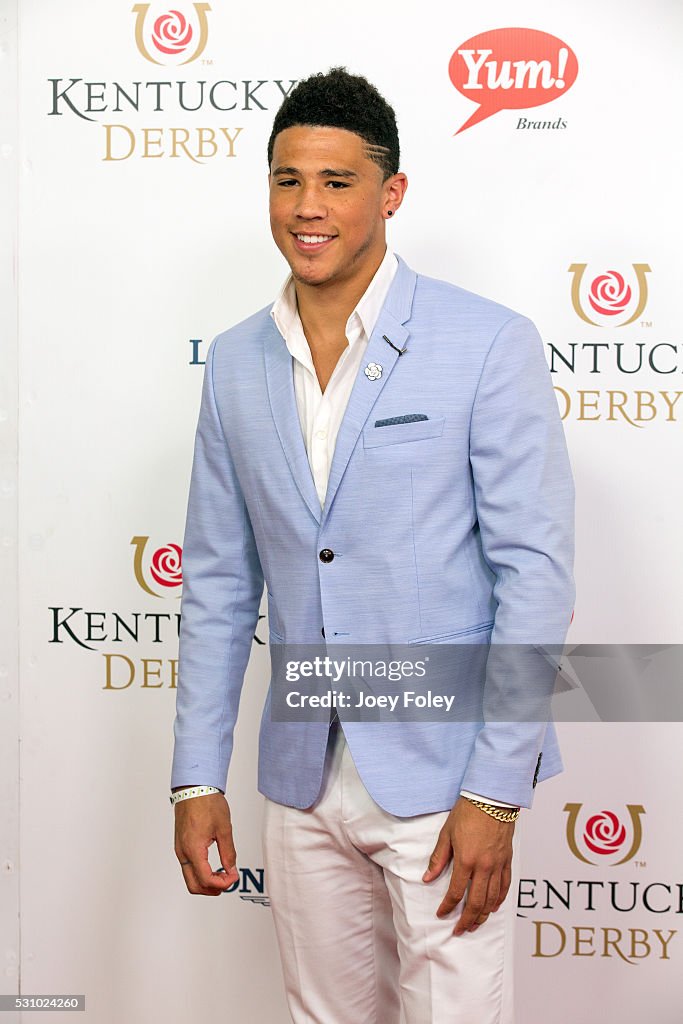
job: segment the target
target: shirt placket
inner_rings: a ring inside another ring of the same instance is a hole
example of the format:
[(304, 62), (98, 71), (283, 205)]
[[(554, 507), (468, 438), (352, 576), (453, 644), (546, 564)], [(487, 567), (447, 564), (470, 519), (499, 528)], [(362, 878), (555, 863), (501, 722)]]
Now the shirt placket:
[(324, 502), (334, 450), (331, 441), (331, 431), (336, 402), (345, 363), (349, 352), (348, 348), (342, 352), (323, 394), (317, 376), (314, 372), (314, 383), (316, 394), (311, 436), (311, 462), (315, 484), (322, 506)]

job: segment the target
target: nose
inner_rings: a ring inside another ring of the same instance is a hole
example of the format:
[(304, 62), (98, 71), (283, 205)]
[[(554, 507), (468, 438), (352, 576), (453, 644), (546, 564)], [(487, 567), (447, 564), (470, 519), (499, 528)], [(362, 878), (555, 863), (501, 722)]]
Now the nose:
[(323, 219), (327, 216), (327, 206), (325, 201), (325, 197), (315, 183), (302, 184), (297, 193), (296, 216), (304, 220)]

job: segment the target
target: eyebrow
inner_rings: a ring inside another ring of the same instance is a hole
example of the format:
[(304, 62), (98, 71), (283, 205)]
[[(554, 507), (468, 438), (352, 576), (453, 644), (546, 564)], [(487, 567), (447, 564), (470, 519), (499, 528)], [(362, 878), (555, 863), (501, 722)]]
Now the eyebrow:
[[(346, 179), (358, 178), (358, 174), (354, 171), (349, 169), (337, 169), (327, 168), (318, 172), (321, 177), (332, 178), (348, 178)], [(273, 176), (282, 175), (297, 175), (301, 173), (298, 168), (286, 166), (277, 167), (273, 172)]]

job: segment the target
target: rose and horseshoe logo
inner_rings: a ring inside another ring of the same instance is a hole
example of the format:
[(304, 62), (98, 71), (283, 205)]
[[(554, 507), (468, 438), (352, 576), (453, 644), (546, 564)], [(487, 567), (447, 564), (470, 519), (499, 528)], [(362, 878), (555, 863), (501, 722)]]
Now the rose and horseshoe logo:
[[(609, 270), (596, 276), (589, 284), (586, 295), (587, 303), (582, 300), (582, 283), (587, 264), (583, 263), (575, 263), (568, 268), (572, 276), (571, 297), (574, 310), (585, 322), (595, 326), (625, 326), (637, 320), (643, 313), (648, 298), (648, 285), (646, 275), (651, 272), (650, 266), (644, 263), (632, 264), (635, 276), (634, 285), (637, 289), (637, 298), (634, 299), (634, 289), (626, 280), (623, 274), (615, 270)], [(631, 315), (619, 323), (615, 323), (622, 315), (626, 315), (632, 307)], [(599, 322), (591, 318), (597, 314)]]
[[(630, 831), (615, 812), (608, 810), (603, 810), (589, 816), (582, 830), (577, 828), (578, 818), (583, 805), (579, 803), (567, 803), (564, 808), (568, 816), (566, 830), (567, 842), (572, 853), (578, 860), (595, 866), (607, 862), (607, 858), (622, 854), (619, 860), (611, 862), (612, 866), (625, 863), (633, 858), (639, 850), (642, 839), (642, 826), (641, 817), (645, 812), (643, 805), (626, 805), (631, 825)], [(628, 842), (628, 830), (632, 834)], [(588, 854), (593, 855), (593, 860)]]
[[(182, 549), (178, 544), (170, 543), (156, 549), (149, 560), (144, 558), (149, 536), (136, 536), (131, 539), (131, 544), (134, 548), (133, 568), (136, 580), (141, 589), (150, 595), (155, 597), (170, 596), (176, 590), (175, 596), (180, 597), (179, 589), (182, 584)], [(153, 585), (162, 588), (161, 593), (153, 589)]]
[[(151, 32), (145, 33), (145, 22), (151, 5), (147, 3), (133, 5), (132, 12), (136, 15), (135, 30), (135, 39), (138, 50), (145, 59), (155, 64), (168, 63), (168, 58), (175, 58), (189, 54), (185, 59), (177, 63), (184, 65), (196, 60), (204, 51), (208, 37), (208, 25), (207, 14), (211, 9), (209, 3), (193, 3), (196, 20), (194, 26), (182, 11), (172, 9), (158, 16), (154, 21)], [(154, 54), (149, 51), (153, 47)]]

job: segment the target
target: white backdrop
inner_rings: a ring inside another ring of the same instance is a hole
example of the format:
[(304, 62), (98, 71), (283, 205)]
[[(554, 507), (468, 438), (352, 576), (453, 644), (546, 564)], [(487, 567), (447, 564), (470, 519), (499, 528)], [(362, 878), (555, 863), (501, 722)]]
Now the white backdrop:
[[(2, 0), (0, 114), (2, 376), (0, 397), (3, 608), (0, 677), (0, 993), (86, 993), (85, 1019), (102, 1024), (287, 1021), (261, 865), (254, 747), (268, 669), (267, 649), (255, 642), (245, 688), (229, 790), (243, 879), (239, 891), (213, 900), (188, 896), (173, 853), (173, 813), (168, 803), (179, 590), (173, 545), (181, 545), (204, 353), (212, 336), (272, 300), (287, 271), (268, 230), (265, 148), (275, 110), (292, 82), (338, 62), (371, 78), (396, 107), (409, 189), (389, 242), (416, 269), (487, 295), (533, 318), (546, 341), (577, 484), (577, 604), (570, 642), (674, 643), (680, 640), (682, 348), (677, 310), (682, 271), (676, 219), (682, 169), (679, 138), (681, 5), (670, 1), (463, 3), (298, 5), (173, 2), (192, 32), (176, 56), (158, 50), (169, 7), (108, 0)], [(566, 772), (539, 787), (533, 811), (523, 816), (523, 881), (519, 896), (518, 1004), (520, 1024), (593, 1024), (618, 1010), (621, 1024), (678, 1023), (683, 1003), (683, 834), (677, 798), (681, 790), (680, 724), (612, 725), (560, 725)], [(576, 81), (547, 106), (502, 111), (455, 135), (476, 108), (448, 79), (449, 60), (460, 45), (484, 32), (512, 26), (557, 36), (579, 61)], [(572, 302), (573, 265), (586, 265)], [(566, 804), (580, 805), (568, 834)], [(519, 128), (520, 118), (557, 127)]]

